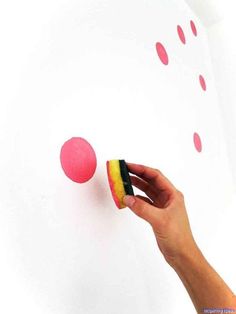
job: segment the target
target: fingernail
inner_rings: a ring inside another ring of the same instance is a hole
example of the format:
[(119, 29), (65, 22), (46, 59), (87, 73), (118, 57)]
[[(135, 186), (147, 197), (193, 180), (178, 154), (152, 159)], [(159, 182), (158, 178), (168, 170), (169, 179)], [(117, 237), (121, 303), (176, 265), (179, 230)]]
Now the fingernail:
[(135, 198), (133, 196), (127, 195), (123, 198), (123, 200), (124, 204), (129, 207), (132, 207), (135, 202)]

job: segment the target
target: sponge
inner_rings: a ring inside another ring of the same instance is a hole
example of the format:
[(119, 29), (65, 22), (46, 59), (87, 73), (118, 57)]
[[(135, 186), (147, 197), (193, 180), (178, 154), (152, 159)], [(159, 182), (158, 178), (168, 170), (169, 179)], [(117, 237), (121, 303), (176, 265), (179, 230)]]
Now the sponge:
[(125, 208), (126, 206), (123, 202), (123, 197), (126, 195), (134, 195), (134, 194), (129, 174), (127, 166), (125, 162), (125, 160), (110, 160), (106, 162), (106, 163), (108, 179), (113, 199), (116, 205), (119, 209)]

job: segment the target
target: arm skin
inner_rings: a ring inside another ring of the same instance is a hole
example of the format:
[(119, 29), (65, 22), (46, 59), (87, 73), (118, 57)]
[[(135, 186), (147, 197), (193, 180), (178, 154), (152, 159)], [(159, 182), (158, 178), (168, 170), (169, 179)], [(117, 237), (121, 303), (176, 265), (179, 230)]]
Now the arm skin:
[(227, 308), (234, 309), (236, 314), (236, 298), (234, 294), (218, 274), (207, 261), (201, 252), (199, 248), (195, 245), (189, 251), (183, 254), (177, 259), (173, 265), (171, 265), (178, 275), (185, 287), (198, 313), (204, 313), (204, 308), (212, 308), (225, 309)]
[(187, 291), (195, 307), (197, 313), (204, 313), (204, 309), (234, 309), (236, 314), (236, 297), (227, 285), (207, 261), (198, 247), (193, 237), (184, 201), (184, 197), (183, 193), (176, 189), (174, 185), (162, 174), (160, 170), (137, 164), (127, 163), (128, 170), (136, 176), (131, 176), (132, 185), (143, 191), (148, 197), (139, 195), (135, 196), (124, 196), (124, 203), (138, 216), (146, 220), (151, 225), (157, 241), (158, 246), (168, 264), (173, 268), (181, 280)]

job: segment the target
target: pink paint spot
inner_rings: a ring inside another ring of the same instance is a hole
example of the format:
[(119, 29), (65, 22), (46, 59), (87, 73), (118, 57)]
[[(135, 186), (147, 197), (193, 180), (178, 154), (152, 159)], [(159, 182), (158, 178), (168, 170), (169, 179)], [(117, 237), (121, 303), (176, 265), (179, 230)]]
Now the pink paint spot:
[(96, 155), (91, 145), (84, 139), (80, 137), (73, 137), (64, 143), (61, 149), (60, 156), (61, 165), (66, 176), (75, 182), (79, 183), (83, 183), (91, 179), (95, 172), (97, 164)]
[(168, 59), (168, 55), (165, 48), (162, 44), (158, 42), (157, 44), (156, 42), (156, 49), (159, 57), (161, 61), (164, 65), (168, 65), (169, 61)]
[(190, 23), (191, 28), (194, 35), (195, 36), (197, 36), (197, 30), (194, 22), (191, 20)]
[(201, 152), (202, 150), (202, 145), (200, 135), (199, 137), (198, 133), (194, 133), (194, 134), (193, 138), (195, 147), (198, 152)]
[(201, 86), (204, 91), (206, 91), (207, 87), (206, 88), (206, 83), (204, 77), (201, 75), (199, 75), (199, 81)]
[(186, 44), (186, 40), (185, 35), (181, 26), (179, 24), (177, 27), (177, 31), (180, 39), (183, 44)]

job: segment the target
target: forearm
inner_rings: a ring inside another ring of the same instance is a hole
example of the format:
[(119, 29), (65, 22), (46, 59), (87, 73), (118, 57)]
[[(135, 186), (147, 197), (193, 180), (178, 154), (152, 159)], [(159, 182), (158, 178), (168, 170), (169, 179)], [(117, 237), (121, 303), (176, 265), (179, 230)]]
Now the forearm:
[(216, 272), (207, 261), (197, 246), (193, 245), (193, 250), (186, 250), (178, 259), (172, 267), (173, 267), (182, 281), (189, 294), (196, 309), (198, 313), (204, 313), (203, 310), (205, 308), (225, 308), (236, 309), (236, 297), (220, 276)]

